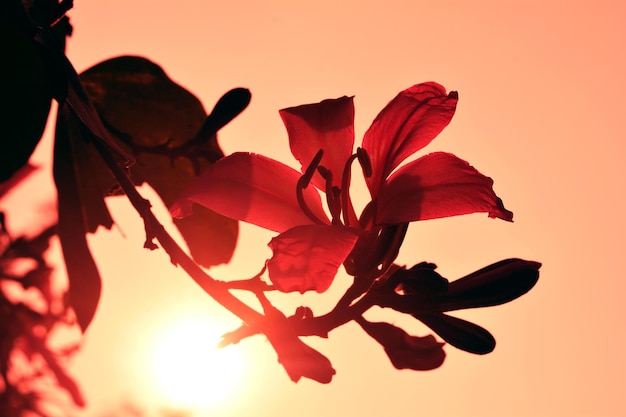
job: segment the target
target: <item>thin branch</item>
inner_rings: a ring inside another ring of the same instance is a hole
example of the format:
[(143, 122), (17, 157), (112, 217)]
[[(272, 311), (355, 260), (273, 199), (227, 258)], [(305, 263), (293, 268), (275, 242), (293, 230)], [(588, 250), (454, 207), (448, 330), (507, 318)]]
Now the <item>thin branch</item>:
[(181, 266), (202, 289), (224, 307), (250, 325), (260, 325), (262, 328), (266, 318), (230, 293), (226, 283), (216, 280), (210, 276), (195, 263), (169, 234), (151, 211), (151, 203), (141, 196), (128, 176), (125, 170), (119, 166), (110, 152), (99, 140), (93, 140), (92, 142), (128, 197), (130, 202), (143, 219), (146, 227), (148, 241), (155, 237), (170, 257), (172, 263)]

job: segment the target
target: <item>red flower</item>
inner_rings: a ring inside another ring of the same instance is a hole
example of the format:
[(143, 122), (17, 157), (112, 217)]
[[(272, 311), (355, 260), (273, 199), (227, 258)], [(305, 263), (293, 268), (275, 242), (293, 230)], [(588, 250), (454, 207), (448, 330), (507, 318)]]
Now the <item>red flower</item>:
[[(368, 257), (373, 247), (381, 246), (377, 240), (387, 228), (415, 221), (479, 212), (510, 221), (512, 216), (492, 190), (493, 181), (454, 155), (441, 152), (431, 153), (397, 168), (405, 159), (428, 144), (450, 121), (454, 113), (458, 97), (456, 92), (446, 93), (443, 87), (433, 82), (416, 85), (399, 93), (378, 115), (364, 136), (362, 147), (353, 154), (354, 136), (354, 106), (351, 96), (281, 110), (280, 114), (287, 129), (292, 153), (302, 164), (302, 173), (261, 155), (238, 152), (220, 160), (198, 177), (171, 209), (173, 216), (183, 216), (191, 213), (192, 202), (198, 203), (226, 216), (251, 223), (280, 233), (269, 243), (274, 255), (267, 265), (271, 281), (281, 291), (325, 291), (330, 285), (340, 265), (349, 257)], [(349, 194), (351, 165), (357, 159), (362, 166), (371, 200), (359, 217), (355, 214)], [(325, 194), (330, 220), (322, 207), (320, 189)], [(355, 276), (366, 272), (351, 268)]]

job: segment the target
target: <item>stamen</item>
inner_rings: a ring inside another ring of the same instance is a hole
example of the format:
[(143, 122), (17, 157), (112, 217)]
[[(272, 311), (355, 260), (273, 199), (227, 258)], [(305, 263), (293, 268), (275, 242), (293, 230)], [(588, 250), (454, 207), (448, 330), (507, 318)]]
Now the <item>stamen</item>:
[(307, 168), (301, 180), (303, 181), (303, 188), (307, 188), (320, 163), (324, 153), (321, 148), (316, 154)]
[(332, 200), (333, 202), (331, 206), (329, 203), (329, 207), (332, 217), (332, 221), (333, 225), (341, 225), (341, 202), (340, 198), (341, 194), (341, 189), (336, 186), (332, 186), (330, 190), (329, 190), (332, 195)]
[(372, 175), (372, 169), (371, 160), (366, 150), (363, 148), (357, 147), (357, 157), (362, 168), (363, 172), (365, 178), (370, 178)]
[(400, 247), (402, 244), (408, 228), (408, 222), (395, 225), (387, 226), (383, 227), (378, 239), (377, 252), (381, 253), (378, 255), (380, 260), (379, 269), (383, 273), (391, 266), (398, 255)]
[(341, 207), (340, 196), (341, 190), (337, 187), (333, 185), (333, 181), (332, 172), (323, 166), (319, 166), (317, 169), (320, 174), (325, 180), (325, 191), (327, 203), (331, 216), (333, 225), (341, 225), (341, 219), (340, 221), (341, 211)]
[(342, 180), (342, 188), (343, 192), (341, 196), (341, 205), (343, 216), (343, 221), (346, 226), (350, 226), (350, 221), (349, 217), (350, 209), (350, 203), (349, 190), (351, 179), (351, 165), (354, 160), (358, 157), (357, 154), (353, 154), (347, 161), (344, 167), (343, 175)]
[(323, 150), (319, 150), (303, 174), (297, 182), (296, 193), (298, 203), (303, 212), (315, 223), (322, 225), (327, 224), (310, 210), (304, 198), (303, 191), (309, 185), (313, 175), (314, 175), (323, 156)]

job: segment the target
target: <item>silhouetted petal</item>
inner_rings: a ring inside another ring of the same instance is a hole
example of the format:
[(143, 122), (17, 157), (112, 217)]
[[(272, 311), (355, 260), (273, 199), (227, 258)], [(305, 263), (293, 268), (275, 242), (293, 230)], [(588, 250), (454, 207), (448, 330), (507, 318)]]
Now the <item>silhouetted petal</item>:
[(447, 94), (444, 87), (434, 82), (429, 82), (415, 85), (399, 93), (378, 115), (364, 136), (363, 147), (368, 153), (372, 163), (373, 175), (366, 180), (373, 198), (378, 193), (378, 189), (393, 170), (404, 160), (409, 156), (424, 147), (433, 140), (450, 121), (455, 111), (459, 95), (455, 91)]
[[(332, 172), (333, 178), (340, 181), (346, 162), (352, 153), (354, 142), (354, 106), (352, 97), (345, 97), (325, 100), (319, 103), (303, 105), (280, 110), (280, 114), (288, 132), (291, 151), (294, 156), (302, 165), (302, 172), (306, 169), (320, 149), (325, 152), (320, 164)], [(313, 178), (312, 182), (321, 189), (325, 190), (325, 180), (317, 173)]]
[[(235, 153), (218, 161), (195, 179), (191, 186), (182, 194), (180, 199), (170, 209), (174, 217), (183, 217), (189, 214), (190, 202), (195, 202), (225, 216), (251, 223), (276, 232), (281, 232), (298, 225), (312, 224), (313, 222), (301, 209), (296, 196), (296, 187), (301, 174), (289, 167), (276, 161), (261, 155), (246, 153)], [(327, 219), (318, 192), (312, 187), (308, 187), (302, 191), (307, 205), (320, 219)]]
[(488, 212), (489, 216), (511, 221), (514, 214), (504, 208), (501, 200), (497, 197), (492, 188), (493, 180), (483, 175), (465, 161), (449, 153), (437, 152), (422, 157), (406, 165), (393, 174), (379, 190), (376, 218), (379, 224), (392, 224), (453, 216), (478, 212)]
[(283, 366), (292, 380), (297, 383), (302, 376), (322, 383), (330, 383), (334, 374), (336, 373), (330, 361), (322, 354), (309, 346), (296, 337), (295, 339), (284, 340), (279, 344), (272, 343), (278, 354), (279, 361)]
[(266, 317), (269, 321), (264, 328), (264, 332), (278, 355), (278, 360), (285, 369), (292, 381), (297, 382), (303, 377), (308, 378), (323, 383), (329, 383), (336, 372), (333, 368), (331, 362), (322, 354), (301, 341), (291, 326), (284, 314), (266, 302), (262, 302)]
[(451, 345), (457, 348), (471, 353), (480, 354), (486, 354), (492, 351), (495, 347), (496, 342), (492, 335), (485, 329), (475, 324), (455, 317), (446, 315), (442, 313), (427, 313), (414, 316), (421, 321), (435, 332), (442, 338)]
[(460, 279), (450, 282), (445, 299), (441, 303), (441, 311), (447, 311), (470, 308), (499, 305), (510, 301), (526, 293), (535, 285), (538, 280), (541, 263), (514, 258), (500, 261), (479, 270)]
[(410, 335), (403, 330), (390, 324), (382, 322), (370, 322), (364, 319), (358, 319), (357, 321), (368, 334), (382, 345), (393, 365), (398, 369), (429, 370), (439, 367), (443, 362), (445, 358), (445, 353), (442, 348), (444, 343), (439, 342), (431, 335), (420, 337)]
[(356, 243), (358, 236), (352, 229), (338, 226), (306, 225), (292, 228), (272, 239), (269, 245), (273, 252), (273, 257), (269, 260), (267, 265), (270, 278), (278, 290), (285, 292), (298, 291), (302, 293), (309, 290), (320, 292), (326, 291), (331, 284), (339, 268)]

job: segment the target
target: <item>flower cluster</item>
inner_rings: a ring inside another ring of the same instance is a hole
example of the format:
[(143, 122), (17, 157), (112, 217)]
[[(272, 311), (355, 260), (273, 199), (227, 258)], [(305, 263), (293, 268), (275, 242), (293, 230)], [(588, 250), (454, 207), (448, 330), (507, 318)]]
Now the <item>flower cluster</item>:
[[(279, 233), (269, 244), (274, 254), (267, 264), (270, 279), (279, 291), (325, 291), (331, 284), (340, 265), (344, 264), (349, 274), (371, 281), (371, 269), (376, 268), (376, 276), (392, 263), (409, 222), (486, 211), (490, 216), (512, 221), (512, 215), (492, 190), (493, 181), (456, 156), (442, 152), (428, 154), (399, 167), (410, 156), (430, 143), (450, 121), (455, 111), (458, 96), (456, 92), (446, 93), (443, 87), (435, 83), (423, 83), (402, 91), (381, 111), (365, 134), (362, 144), (354, 153), (354, 105), (351, 96), (281, 110), (280, 114), (287, 129), (291, 151), (302, 166), (302, 173), (260, 154), (236, 153), (221, 159), (196, 180), (172, 209), (174, 216), (190, 215), (192, 202), (198, 203), (226, 216), (251, 223)], [(351, 167), (356, 160), (361, 165), (371, 200), (357, 217), (350, 198)], [(326, 196), (327, 212), (323, 208), (320, 192)]]
[[(408, 269), (394, 264), (410, 222), (480, 212), (487, 212), (489, 217), (512, 221), (513, 216), (492, 189), (493, 181), (459, 158), (449, 153), (434, 152), (406, 162), (408, 158), (431, 142), (452, 119), (459, 96), (432, 82), (415, 85), (401, 92), (379, 113), (365, 134), (361, 146), (354, 149), (354, 105), (351, 96), (281, 110), (280, 114), (288, 132), (291, 152), (301, 165), (300, 172), (265, 156), (248, 153), (236, 153), (219, 160), (196, 179), (170, 210), (175, 217), (192, 214), (194, 202), (229, 217), (257, 225), (279, 233), (268, 243), (274, 254), (266, 265), (272, 286), (262, 288), (256, 280), (252, 289), (261, 302), (270, 324), (261, 330), (246, 325), (226, 335), (223, 344), (233, 343), (258, 332), (265, 333), (290, 377), (295, 381), (304, 376), (327, 384), (336, 372), (327, 358), (301, 341), (299, 336), (314, 335), (325, 337), (332, 328), (353, 320), (369, 335), (382, 345), (393, 365), (400, 369), (428, 370), (440, 366), (445, 358), (444, 345), (433, 336), (413, 336), (389, 323), (367, 321), (363, 314), (372, 306), (388, 308), (410, 315), (428, 326), (450, 345), (475, 354), (486, 354), (495, 348), (495, 338), (482, 327), (444, 313), (453, 310), (497, 305), (513, 300), (530, 290), (537, 281), (540, 263), (518, 259), (503, 260), (452, 282), (439, 275), (434, 264), (421, 262)], [(316, 318), (308, 307), (302, 307), (289, 319), (275, 308), (262, 292), (270, 289), (288, 292), (326, 291), (332, 283), (341, 264), (354, 280), (333, 310)], [(352, 169), (355, 162), (360, 165), (371, 199), (357, 215), (350, 194)]]

